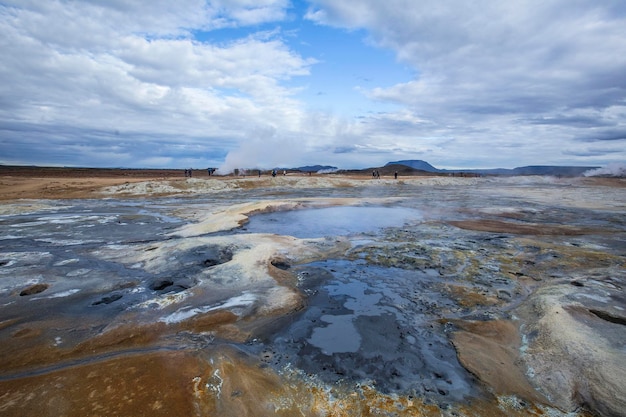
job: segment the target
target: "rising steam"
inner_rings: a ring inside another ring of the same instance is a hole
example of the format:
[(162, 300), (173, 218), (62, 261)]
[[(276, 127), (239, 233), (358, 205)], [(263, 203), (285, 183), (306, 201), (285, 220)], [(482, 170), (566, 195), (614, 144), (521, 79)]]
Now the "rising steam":
[(304, 152), (303, 146), (290, 139), (281, 139), (273, 137), (270, 138), (250, 140), (243, 143), (236, 149), (229, 152), (226, 157), (224, 162), (218, 169), (219, 174), (224, 175), (230, 174), (236, 169), (240, 170), (251, 169), (269, 169), (281, 167), (294, 166), (301, 162), (301, 158)]
[(626, 163), (613, 163), (604, 167), (587, 171), (582, 174), (587, 177), (596, 176), (621, 177), (626, 177)]

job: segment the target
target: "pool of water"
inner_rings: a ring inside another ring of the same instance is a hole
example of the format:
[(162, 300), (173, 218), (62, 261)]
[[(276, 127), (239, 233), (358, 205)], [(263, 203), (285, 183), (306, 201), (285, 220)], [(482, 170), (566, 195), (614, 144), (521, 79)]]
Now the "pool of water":
[(249, 220), (241, 230), (247, 233), (269, 233), (293, 236), (299, 238), (313, 238), (331, 236), (342, 236), (370, 232), (389, 227), (400, 227), (408, 223), (419, 222), (422, 218), (421, 214), (417, 209), (402, 207), (378, 206), (342, 206), (340, 207), (332, 207), (264, 213), (251, 216)]

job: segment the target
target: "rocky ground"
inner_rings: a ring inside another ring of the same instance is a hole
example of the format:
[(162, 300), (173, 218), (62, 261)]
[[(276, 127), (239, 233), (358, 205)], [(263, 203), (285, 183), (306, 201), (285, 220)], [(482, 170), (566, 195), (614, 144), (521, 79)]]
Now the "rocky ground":
[[(493, 415), (626, 416), (626, 299), (623, 294), (626, 277), (626, 183), (621, 179), (526, 177), (506, 178), (390, 177), (374, 180), (367, 177), (334, 175), (296, 175), (237, 178), (148, 175), (83, 176), (46, 172), (46, 176), (10, 172), (0, 177), (0, 370), (0, 415), (47, 415), (348, 416), (478, 416)], [(262, 217), (273, 213), (310, 213), (321, 234), (289, 217)], [(376, 217), (407, 215), (399, 225), (378, 224)], [(345, 233), (334, 228), (348, 224)]]

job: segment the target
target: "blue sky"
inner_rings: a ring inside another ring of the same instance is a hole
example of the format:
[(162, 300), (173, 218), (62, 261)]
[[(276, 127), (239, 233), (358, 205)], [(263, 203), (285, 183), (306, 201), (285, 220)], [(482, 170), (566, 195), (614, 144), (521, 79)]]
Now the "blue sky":
[(325, 164), (346, 168), (366, 168), (401, 159), (423, 159), (440, 168), (493, 168), (543, 164), (601, 166), (626, 163), (626, 3), (620, 0), (512, 0), (507, 2), (450, 0), (445, 2), (433, 0), (218, 0), (142, 1), (98, 0), (0, 1), (0, 160), (2, 164), (111, 167), (218, 167), (225, 173), (235, 168), (257, 167), (264, 168)]

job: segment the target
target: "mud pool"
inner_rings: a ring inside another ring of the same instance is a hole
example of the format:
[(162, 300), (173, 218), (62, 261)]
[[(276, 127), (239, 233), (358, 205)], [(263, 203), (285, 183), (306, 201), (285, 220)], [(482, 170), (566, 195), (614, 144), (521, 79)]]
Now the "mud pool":
[(329, 189), (258, 188), (222, 194), (131, 199), (8, 202), (0, 223), (0, 414), (8, 415), (68, 414), (162, 415), (620, 415), (625, 395), (626, 303), (622, 290), (626, 279), (626, 192), (624, 187), (591, 187), (571, 181), (548, 181), (543, 179), (426, 186), (401, 182)]
[[(454, 309), (455, 302), (434, 289), (440, 278), (436, 269), (420, 272), (372, 266), (360, 261), (324, 261), (307, 265), (298, 273), (303, 289), (308, 295), (308, 308), (283, 331), (273, 338), (264, 352), (268, 353), (271, 346), (271, 360), (280, 367), (286, 361), (331, 383), (346, 380), (359, 382), (368, 381), (385, 393), (397, 392), (444, 401), (461, 400), (479, 392), (471, 387), (476, 383), (471, 376), (458, 362), (455, 351), (445, 335), (445, 326), (437, 321), (441, 316), (440, 309)], [(311, 286), (311, 281), (319, 283)]]

